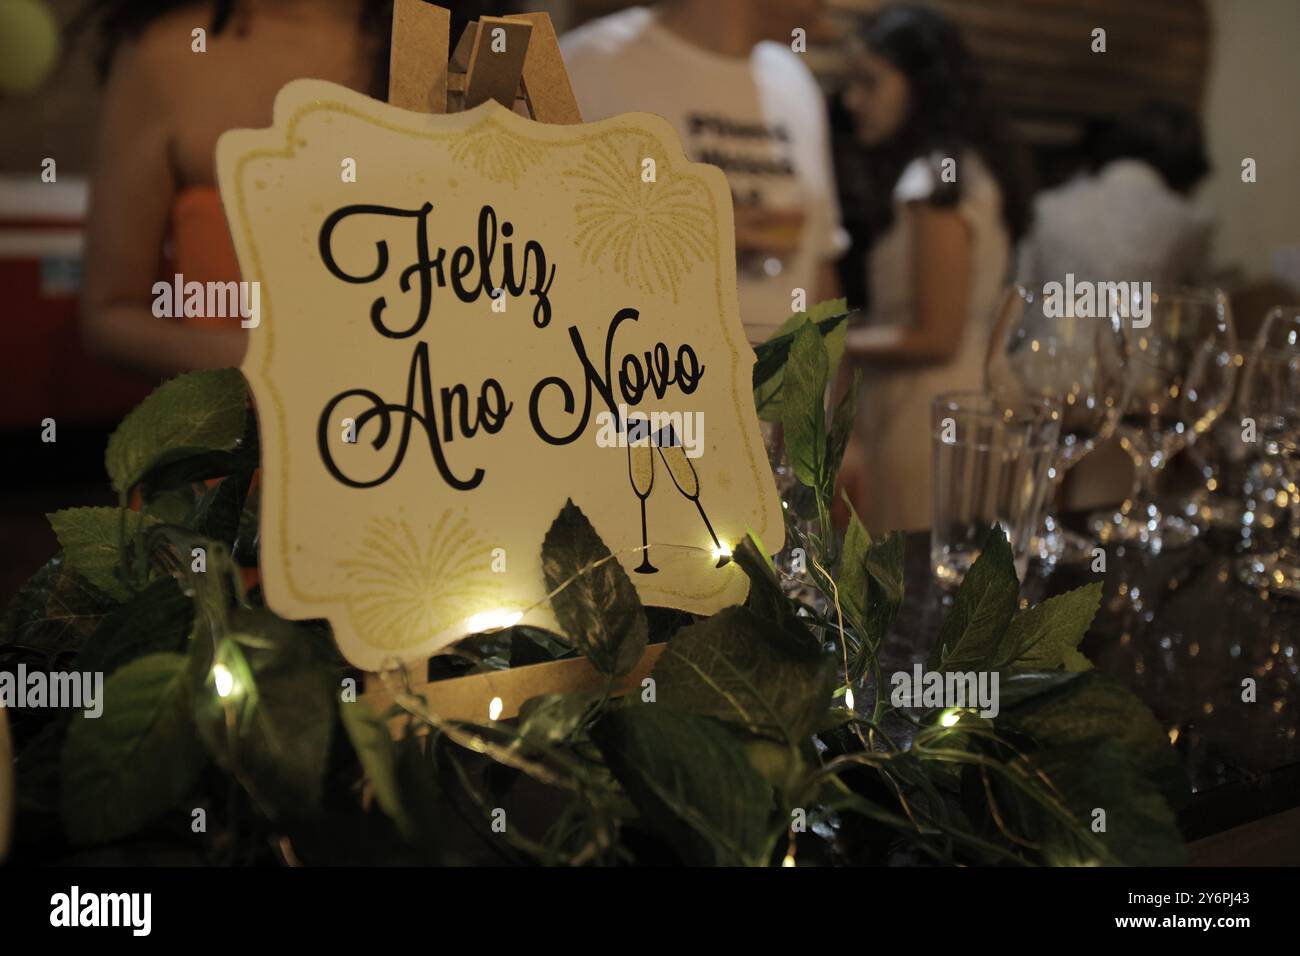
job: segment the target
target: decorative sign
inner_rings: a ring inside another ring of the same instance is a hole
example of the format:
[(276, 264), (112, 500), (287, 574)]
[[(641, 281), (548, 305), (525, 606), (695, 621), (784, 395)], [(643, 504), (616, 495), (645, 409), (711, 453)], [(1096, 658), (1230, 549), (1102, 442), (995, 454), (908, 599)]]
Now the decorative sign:
[(221, 192), (245, 280), (260, 283), (261, 316), (243, 367), (258, 408), (263, 453), (261, 563), (266, 600), (285, 617), (328, 617), (346, 658), (363, 669), (423, 657), (470, 633), (520, 621), (554, 629), (541, 569), (542, 538), (568, 498), (574, 500), (628, 572), (644, 602), (709, 614), (744, 599), (748, 580), (724, 555), (751, 529), (773, 551), (783, 544), (784, 525), (751, 397), (752, 362), (737, 310), (731, 194), (720, 170), (687, 161), (670, 126), (658, 117), (636, 113), (577, 127), (539, 124), (489, 102), (468, 112), (428, 116), (394, 108), (333, 84), (304, 80), (288, 84), (277, 97), (273, 128), (226, 132), (216, 149)]

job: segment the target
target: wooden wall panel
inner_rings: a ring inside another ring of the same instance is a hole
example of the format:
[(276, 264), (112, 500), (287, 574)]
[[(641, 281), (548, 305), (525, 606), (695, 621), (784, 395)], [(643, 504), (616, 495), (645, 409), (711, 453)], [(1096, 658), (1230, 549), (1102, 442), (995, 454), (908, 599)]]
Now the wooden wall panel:
[[(1025, 130), (1049, 130), (1043, 119), (1073, 127), (1088, 119), (1115, 115), (1158, 97), (1198, 108), (1203, 96), (1210, 52), (1209, 21), (1204, 0), (929, 0), (962, 28), (983, 67), (992, 100)], [(842, 84), (846, 63), (839, 41), (862, 17), (883, 5), (881, 0), (828, 0), (825, 23), (808, 27), (815, 44), (808, 53), (810, 65), (828, 91)], [(573, 0), (574, 23), (630, 5), (624, 0)], [(1091, 52), (1091, 32), (1099, 26), (1107, 31), (1107, 53)]]

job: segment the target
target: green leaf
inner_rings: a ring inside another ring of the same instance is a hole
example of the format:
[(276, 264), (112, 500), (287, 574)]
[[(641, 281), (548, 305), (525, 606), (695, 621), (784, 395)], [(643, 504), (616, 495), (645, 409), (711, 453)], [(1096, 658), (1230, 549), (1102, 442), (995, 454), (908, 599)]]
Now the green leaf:
[[(1032, 754), (1032, 763), (1051, 779), (1081, 826), (1085, 827), (1123, 864), (1133, 866), (1182, 866), (1185, 862), (1185, 844), (1169, 804), (1123, 749), (1110, 741), (1093, 741), (1041, 750)], [(1035, 837), (1043, 846), (1044, 861), (1049, 865), (1076, 865), (1093, 861), (1087, 852), (1076, 847), (1078, 841), (1058, 822), (1039, 813)], [(1105, 830), (1093, 831), (1092, 826), (1099, 810), (1104, 812)]]
[(1102, 582), (1095, 582), (1053, 597), (1042, 603), (1017, 614), (1009, 626), (1004, 645), (1012, 656), (1010, 663), (1011, 669), (1021, 671), (1051, 671), (1065, 666), (1067, 653), (1076, 652), (1071, 661), (1077, 665), (1079, 657), (1086, 661), (1076, 649), (1086, 634), (1100, 604), (1102, 593)]
[[(827, 448), (824, 476), (823, 494), (828, 501), (832, 498), (834, 482), (842, 463), (845, 452), (852, 433), (862, 382), (862, 369), (854, 369), (850, 386), (842, 397), (833, 414)], [(834, 369), (836, 365), (833, 359), (829, 368)]]
[(106, 594), (69, 568), (61, 552), (39, 569), (11, 602), (0, 626), (0, 652), (9, 644), (42, 651), (49, 657), (78, 649), (116, 603)]
[(1004, 654), (1007, 627), (1018, 604), (1019, 584), (1009, 543), (1003, 530), (995, 525), (986, 536), (980, 555), (967, 572), (954, 600), (953, 608), (941, 628), (927, 666), (932, 670), (995, 670), (1008, 655)]
[(839, 601), (846, 616), (855, 623), (862, 627), (869, 602), (866, 558), (870, 551), (873, 543), (871, 536), (862, 523), (851, 503), (849, 503), (850, 516), (843, 540), (839, 573), (835, 582)]
[(750, 589), (746, 605), (761, 616), (783, 626), (786, 618), (792, 615), (789, 601), (781, 588), (780, 580), (771, 558), (762, 544), (753, 533), (749, 532), (734, 548), (732, 558), (750, 580)]
[(568, 584), (551, 598), (551, 603), (561, 627), (600, 672), (613, 676), (626, 675), (637, 664), (645, 650), (648, 634), (647, 618), (634, 587), (620, 563), (610, 557), (610, 552), (580, 509), (569, 500), (546, 534), (542, 548), (543, 573), (548, 592)]
[(414, 824), (404, 805), (398, 773), (398, 752), (387, 725), (365, 702), (356, 701), (339, 703), (341, 722), (366, 775), (372, 786), (375, 798), (381, 808), (397, 826), (400, 832), (409, 839), (415, 836)]
[(1069, 672), (1083, 672), (1092, 669), (1094, 665), (1086, 656), (1076, 649), (1067, 649), (1063, 656), (1062, 667)]
[(242, 443), (232, 451), (202, 452), (152, 465), (138, 485), (145, 499), (150, 502), (169, 491), (189, 487), (194, 484), (229, 475), (245, 466), (250, 457), (257, 458)]
[(224, 478), (214, 487), (208, 489), (196, 507), (191, 525), (198, 534), (233, 547), (239, 531), (246, 496), (252, 472), (241, 470)]
[(241, 511), (233, 555), (240, 566), (247, 567), (256, 567), (259, 561), (260, 503), (260, 486), (252, 488), (247, 494)]
[(184, 678), (185, 658), (177, 654), (164, 653), (145, 656), (119, 669), (103, 685), (103, 715), (93, 720), (80, 711), (69, 726), (62, 754), (62, 818), (70, 840), (80, 844), (106, 842), (127, 836), (157, 819), (192, 790), (205, 760), (188, 715), (188, 689)]
[(543, 663), (575, 655), (574, 648), (561, 636), (541, 628), (524, 625), (517, 625), (509, 629), (510, 648), (509, 653), (509, 663), (512, 668), (538, 663)]
[(784, 339), (790, 337), (806, 324), (816, 324), (824, 337), (828, 338), (837, 331), (848, 327), (844, 321), (849, 313), (846, 298), (840, 298), (824, 300), (813, 305), (805, 312), (792, 313), (757, 349), (775, 348)]
[(185, 525), (195, 508), (197, 501), (193, 485), (186, 484), (161, 492), (148, 501), (141, 510), (165, 524)]
[(161, 385), (127, 416), (109, 439), (104, 461), (114, 489), (122, 495), (142, 481), (157, 467), (206, 452), (233, 450), (244, 434), (247, 405), (247, 392), (243, 377), (236, 368), (192, 372), (181, 375)]
[(765, 547), (751, 530), (734, 549), (733, 559), (750, 580), (750, 589), (745, 606), (760, 618), (780, 628), (788, 639), (809, 653), (820, 653), (821, 644), (800, 616), (798, 607), (784, 592), (775, 566)]
[(751, 765), (770, 786), (788, 803), (797, 802), (801, 796), (807, 795), (800, 789), (809, 780), (807, 768), (802, 751), (769, 739), (740, 734), (737, 740)]
[(592, 730), (592, 737), (648, 829), (667, 841), (688, 865), (763, 865), (766, 861), (767, 825), (772, 803), (772, 791), (725, 728), (709, 718), (681, 713), (660, 703), (615, 709), (605, 714)]
[(1012, 708), (1041, 694), (1057, 691), (1077, 678), (1077, 674), (1059, 670), (1047, 672), (1018, 672), (1002, 675), (999, 682), (999, 705), (1002, 710)]
[(184, 651), (194, 621), (194, 602), (180, 590), (175, 580), (164, 578), (155, 581), (125, 604), (117, 608), (102, 620), (91, 638), (83, 645), (72, 666), (77, 671), (110, 673), (135, 658), (162, 652), (180, 653)]
[(267, 610), (237, 610), (230, 615), (230, 635), (223, 640), (218, 658), (235, 674), (234, 692), (224, 700), (216, 694), (211, 649), (207, 641), (194, 641), (191, 672), (195, 680), (194, 714), (201, 736), (220, 765), (229, 770), (236, 767), (258, 801), (280, 816), (294, 816), (313, 812), (317, 806), (333, 728), (334, 696), (339, 690), (327, 664), (316, 651), (316, 638), (307, 627), (281, 619)]
[(837, 589), (839, 598), (846, 615), (862, 632), (870, 646), (877, 646), (887, 637), (904, 599), (904, 552), (905, 536), (899, 532), (891, 532), (878, 540), (873, 540), (850, 505), (850, 520), (845, 536)]
[(825, 345), (815, 326), (807, 323), (795, 334), (784, 373), (782, 419), (788, 458), (796, 478), (804, 485), (816, 489), (823, 486), (827, 444), (825, 407), (824, 403), (828, 376), (828, 357)]
[(545, 694), (528, 699), (519, 709), (519, 735), (529, 742), (545, 745), (557, 744), (567, 740), (584, 725), (597, 703), (601, 699), (600, 695), (575, 693), (571, 694)]
[(831, 369), (836, 367), (842, 354), (847, 327), (848, 309), (844, 298), (820, 302), (806, 312), (793, 314), (768, 340), (755, 347), (756, 360), (752, 375), (756, 406), (760, 418), (765, 421), (778, 422), (782, 420), (782, 383), (791, 345), (800, 329), (806, 325), (814, 325), (825, 338)]
[(1132, 761), (1175, 807), (1183, 805), (1189, 794), (1186, 776), (1165, 732), (1143, 703), (1114, 679), (1094, 671), (1078, 674), (1059, 674), (1059, 683), (1045, 692), (1033, 695), (1010, 706), (1005, 691), (1001, 696), (1002, 709), (997, 720), (997, 728), (1027, 735), (1047, 748), (1111, 742), (1121, 747)]
[(127, 544), (146, 528), (160, 523), (156, 518), (132, 510), (107, 507), (83, 507), (60, 510), (47, 516), (63, 550), (66, 564), (98, 588), (119, 601), (125, 600), (133, 593), (119, 578), (118, 573), (121, 563), (120, 537), (124, 523)]
[(732, 607), (677, 632), (653, 668), (659, 704), (737, 724), (752, 734), (774, 738), (794, 747), (802, 743), (822, 721), (830, 705), (835, 681), (834, 660), (817, 649), (795, 643), (784, 631), (745, 608)]

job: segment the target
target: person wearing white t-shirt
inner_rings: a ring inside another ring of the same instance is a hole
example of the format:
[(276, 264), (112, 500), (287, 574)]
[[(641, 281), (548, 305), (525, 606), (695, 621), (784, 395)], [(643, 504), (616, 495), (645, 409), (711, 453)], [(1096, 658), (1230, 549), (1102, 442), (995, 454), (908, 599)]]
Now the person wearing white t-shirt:
[(837, 295), (834, 262), (849, 245), (841, 224), (831, 165), (825, 101), (813, 76), (791, 44), (792, 31), (810, 26), (820, 12), (822, 0), (667, 0), (652, 7), (633, 7), (585, 24), (560, 39), (566, 65), (584, 120), (593, 121), (626, 112), (658, 113), (674, 126), (690, 159), (720, 166), (734, 194), (740, 314), (751, 344), (763, 342), (790, 316), (796, 289), (802, 289), (808, 304)]

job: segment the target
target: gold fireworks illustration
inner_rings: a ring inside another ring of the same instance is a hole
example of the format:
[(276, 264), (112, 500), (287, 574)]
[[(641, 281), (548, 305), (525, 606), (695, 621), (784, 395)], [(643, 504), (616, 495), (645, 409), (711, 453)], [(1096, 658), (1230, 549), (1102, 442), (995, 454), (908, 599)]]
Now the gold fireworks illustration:
[[(615, 152), (594, 148), (587, 150), (579, 166), (562, 174), (577, 187), (579, 200), (575, 205), (578, 229), (576, 241), (583, 262), (603, 267), (607, 262), (630, 286), (650, 293), (667, 292), (677, 303), (683, 277), (705, 257), (713, 224), (706, 193), (697, 179), (672, 175), (667, 159), (658, 154), (647, 139), (631, 140), (631, 148)], [(643, 163), (647, 158), (656, 160), (655, 182), (643, 179)]]
[(449, 510), (443, 512), (435, 527), (418, 535), (405, 520), (383, 516), (372, 519), (354, 558), (338, 562), (353, 575), (347, 601), (349, 617), (359, 637), (372, 647), (394, 650), (414, 646), (454, 626), (494, 599), (497, 589), (490, 566), (491, 548), (474, 532), (474, 526), (464, 515), (456, 516)]
[(479, 174), (494, 182), (501, 183), (507, 182), (517, 187), (520, 176), (528, 169), (542, 160), (543, 152), (541, 146), (509, 132), (490, 119), (479, 126), (473, 133), (456, 139), (451, 147), (450, 154), (456, 162), (472, 165)]

